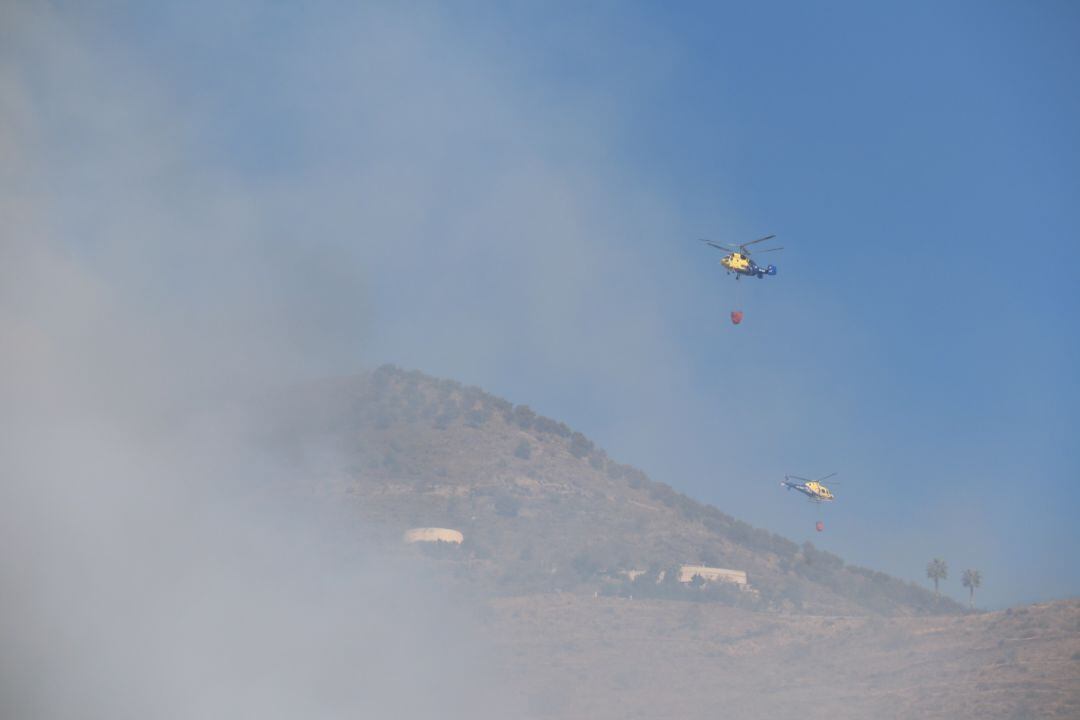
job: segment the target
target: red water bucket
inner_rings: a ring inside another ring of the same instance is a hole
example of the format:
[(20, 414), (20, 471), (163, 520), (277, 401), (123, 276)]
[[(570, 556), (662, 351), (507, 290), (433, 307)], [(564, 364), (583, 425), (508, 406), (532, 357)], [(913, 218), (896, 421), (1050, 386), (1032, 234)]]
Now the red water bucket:
[(816, 530), (819, 532), (823, 531), (824, 527), (824, 523), (822, 521), (818, 521), (816, 524)]
[(743, 318), (743, 312), (739, 310), (731, 311), (730, 315), (732, 323), (736, 325), (740, 324)]

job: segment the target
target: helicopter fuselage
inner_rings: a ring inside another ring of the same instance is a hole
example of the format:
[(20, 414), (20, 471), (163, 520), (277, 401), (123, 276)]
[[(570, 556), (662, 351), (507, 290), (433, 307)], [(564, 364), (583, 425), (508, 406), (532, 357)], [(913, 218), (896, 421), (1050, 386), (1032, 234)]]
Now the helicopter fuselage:
[(795, 483), (788, 481), (784, 481), (780, 484), (789, 489), (793, 489), (804, 494), (811, 500), (815, 502), (820, 502), (831, 501), (835, 499), (834, 495), (827, 487), (816, 481), (811, 481), (803, 483)]
[(749, 256), (739, 252), (734, 252), (722, 258), (719, 262), (730, 272), (736, 273), (737, 276), (755, 276), (760, 279), (767, 275), (776, 275), (777, 269), (775, 265), (760, 266), (755, 263)]

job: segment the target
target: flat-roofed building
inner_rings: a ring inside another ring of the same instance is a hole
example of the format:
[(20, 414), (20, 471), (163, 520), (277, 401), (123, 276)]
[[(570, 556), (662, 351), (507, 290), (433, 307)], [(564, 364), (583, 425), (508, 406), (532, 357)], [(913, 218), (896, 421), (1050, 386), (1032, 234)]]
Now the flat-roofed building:
[(748, 577), (745, 571), (711, 567), (700, 565), (682, 565), (680, 568), (679, 581), (683, 583), (690, 583), (695, 576), (700, 576), (705, 582), (729, 582), (744, 587), (748, 586)]
[(415, 528), (407, 530), (403, 537), (404, 542), (408, 543), (429, 542), (444, 542), (454, 544), (461, 544), (463, 541), (463, 534), (458, 530), (443, 528), (429, 528)]

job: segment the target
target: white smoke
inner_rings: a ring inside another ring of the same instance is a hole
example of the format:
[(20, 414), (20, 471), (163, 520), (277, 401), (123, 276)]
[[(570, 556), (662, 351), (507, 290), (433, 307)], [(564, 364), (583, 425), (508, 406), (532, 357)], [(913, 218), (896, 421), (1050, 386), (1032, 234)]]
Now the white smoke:
[[(473, 610), (415, 565), (364, 544), (354, 518), (303, 493), (303, 467), (280, 468), (253, 439), (267, 419), (253, 416), (246, 401), (273, 386), (322, 372), (325, 356), (345, 356), (363, 334), (363, 284), (318, 247), (275, 241), (271, 214), (241, 186), (204, 163), (190, 161), (194, 140), (180, 108), (101, 42), (93, 27), (43, 6), (7, 5), (0, 16), (0, 174), (0, 348), (0, 716), (49, 718), (184, 717), (500, 717), (511, 711)], [(311, 299), (304, 287), (330, 290)], [(350, 312), (334, 315), (344, 300)]]

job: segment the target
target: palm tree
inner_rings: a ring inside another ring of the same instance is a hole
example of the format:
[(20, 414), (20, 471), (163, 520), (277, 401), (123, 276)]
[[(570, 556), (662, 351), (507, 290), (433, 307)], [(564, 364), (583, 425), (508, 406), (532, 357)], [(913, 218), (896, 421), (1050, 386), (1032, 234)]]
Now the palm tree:
[(973, 598), (975, 590), (981, 586), (981, 575), (980, 571), (971, 569), (966, 569), (962, 576), (962, 585), (969, 589), (969, 605), (973, 608)]
[(948, 569), (945, 561), (936, 557), (927, 565), (926, 572), (928, 577), (933, 581), (935, 589), (935, 595), (939, 595), (938, 586), (939, 581), (947, 578)]

